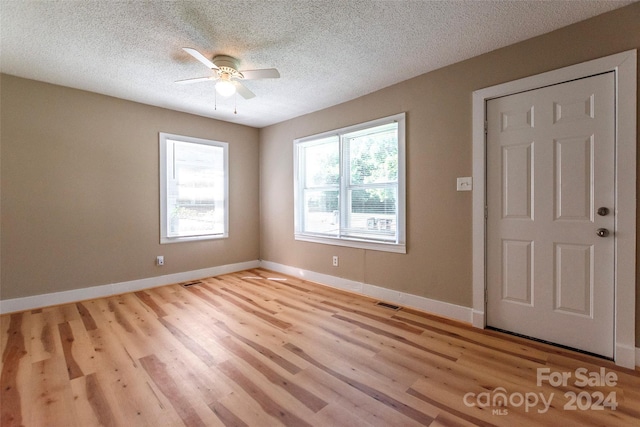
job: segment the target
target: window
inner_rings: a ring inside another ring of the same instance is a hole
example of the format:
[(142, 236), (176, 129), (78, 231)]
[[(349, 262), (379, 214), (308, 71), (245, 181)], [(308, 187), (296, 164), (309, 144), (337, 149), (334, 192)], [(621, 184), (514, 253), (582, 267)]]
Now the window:
[(405, 113), (330, 132), (294, 140), (295, 238), (301, 240), (378, 250), (406, 253), (405, 240)]
[(160, 133), (160, 168), (161, 232), (160, 243), (167, 243), (228, 237), (228, 144), (223, 142)]

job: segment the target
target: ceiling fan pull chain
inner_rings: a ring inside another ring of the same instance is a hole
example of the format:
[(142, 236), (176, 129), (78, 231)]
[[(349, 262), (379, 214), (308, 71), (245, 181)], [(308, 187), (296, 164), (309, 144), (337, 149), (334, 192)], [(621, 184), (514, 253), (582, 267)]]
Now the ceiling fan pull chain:
[(234, 114), (237, 114), (237, 93), (236, 91), (234, 98)]

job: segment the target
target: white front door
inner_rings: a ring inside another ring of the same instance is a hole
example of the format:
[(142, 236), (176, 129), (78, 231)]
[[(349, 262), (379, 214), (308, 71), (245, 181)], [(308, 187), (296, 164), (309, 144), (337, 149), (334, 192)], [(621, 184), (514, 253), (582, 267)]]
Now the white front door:
[(614, 72), (603, 74), (494, 99), (487, 101), (487, 240), (487, 326), (501, 329), (613, 358), (614, 346), (614, 252), (615, 177)]

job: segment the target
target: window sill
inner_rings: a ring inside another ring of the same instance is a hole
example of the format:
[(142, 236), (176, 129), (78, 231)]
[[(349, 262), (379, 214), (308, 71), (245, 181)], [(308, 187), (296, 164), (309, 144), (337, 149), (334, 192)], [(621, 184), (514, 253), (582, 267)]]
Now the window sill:
[(160, 244), (164, 244), (179, 243), (195, 241), (211, 240), (215, 240), (228, 238), (228, 233), (223, 233), (225, 234), (207, 235), (192, 236), (176, 237), (168, 237), (162, 236), (160, 240)]
[(295, 240), (316, 243), (355, 248), (387, 252), (399, 253), (406, 254), (406, 244), (403, 243), (399, 244), (393, 243), (375, 242), (355, 239), (341, 238), (335, 238), (320, 236), (301, 234), (295, 234)]

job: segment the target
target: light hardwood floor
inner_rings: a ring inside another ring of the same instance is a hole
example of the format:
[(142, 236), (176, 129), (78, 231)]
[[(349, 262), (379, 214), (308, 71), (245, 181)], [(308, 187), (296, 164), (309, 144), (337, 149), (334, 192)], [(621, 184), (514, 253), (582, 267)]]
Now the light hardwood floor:
[[(495, 332), (478, 330), (463, 324), (405, 308), (395, 311), (375, 305), (373, 300), (260, 269), (204, 279), (189, 286), (178, 284), (117, 296), (0, 316), (2, 329), (1, 426), (287, 426), (447, 426), (596, 425), (609, 426), (640, 425), (640, 372), (617, 368), (611, 362)], [(552, 384), (544, 378), (538, 386), (538, 369), (548, 369), (549, 377), (568, 377), (564, 384)], [(602, 398), (618, 407), (590, 407)], [(582, 376), (589, 377), (593, 384), (582, 387)], [(595, 382), (602, 373), (609, 383)], [(499, 396), (506, 397), (506, 406), (499, 406)]]

